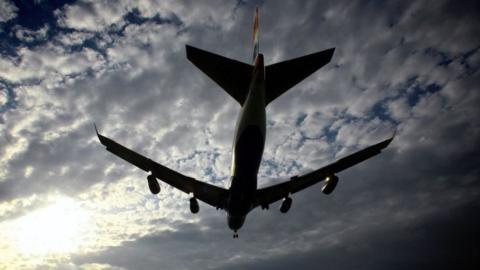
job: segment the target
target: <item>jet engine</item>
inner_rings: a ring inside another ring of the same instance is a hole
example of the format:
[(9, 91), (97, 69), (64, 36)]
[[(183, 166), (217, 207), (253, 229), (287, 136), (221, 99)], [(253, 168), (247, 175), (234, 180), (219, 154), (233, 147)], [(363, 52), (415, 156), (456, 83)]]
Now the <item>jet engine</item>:
[(289, 197), (285, 197), (281, 205), (280, 210), (281, 213), (286, 213), (288, 212), (290, 208), (292, 203), (292, 199)]
[(151, 175), (147, 176), (148, 184), (150, 190), (152, 194), (157, 194), (161, 191), (160, 186), (155, 176)]
[(322, 192), (327, 195), (333, 192), (333, 191), (337, 185), (339, 179), (337, 176), (333, 175), (329, 176), (328, 176), (325, 181), (326, 182), (324, 186), (322, 188)]
[(195, 197), (191, 197), (193, 198), (190, 198), (190, 209), (191, 213), (195, 214), (199, 212), (199, 206), (198, 202)]

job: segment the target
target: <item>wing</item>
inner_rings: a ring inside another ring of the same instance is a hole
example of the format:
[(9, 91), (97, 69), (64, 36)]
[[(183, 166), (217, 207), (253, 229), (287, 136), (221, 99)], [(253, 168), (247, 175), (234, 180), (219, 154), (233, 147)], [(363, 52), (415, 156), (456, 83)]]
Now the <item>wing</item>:
[(261, 205), (267, 205), (284, 198), (290, 194), (295, 193), (311, 186), (335, 174), (353, 166), (374, 156), (380, 153), (382, 149), (386, 148), (393, 139), (395, 137), (393, 136), (388, 139), (352, 154), (326, 166), (302, 176), (294, 176), (288, 181), (275, 185), (257, 190), (256, 199), (256, 206)]
[(209, 184), (184, 175), (151, 160), (129, 149), (102, 135), (96, 130), (98, 138), (108, 151), (132, 164), (145, 171), (150, 172), (158, 179), (186, 193), (193, 193), (194, 197), (214, 207), (223, 209), (227, 194), (228, 191), (226, 189)]

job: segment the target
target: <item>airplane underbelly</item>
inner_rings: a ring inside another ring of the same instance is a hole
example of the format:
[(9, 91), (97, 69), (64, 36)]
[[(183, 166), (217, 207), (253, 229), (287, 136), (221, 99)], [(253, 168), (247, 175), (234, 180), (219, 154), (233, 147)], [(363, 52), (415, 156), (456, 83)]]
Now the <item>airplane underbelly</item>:
[(234, 171), (234, 177), (241, 179), (253, 179), (256, 189), (256, 178), (259, 168), (263, 153), (264, 146), (265, 142), (264, 136), (260, 128), (254, 125), (250, 125), (245, 128), (240, 135), (235, 146), (234, 152), (235, 156)]

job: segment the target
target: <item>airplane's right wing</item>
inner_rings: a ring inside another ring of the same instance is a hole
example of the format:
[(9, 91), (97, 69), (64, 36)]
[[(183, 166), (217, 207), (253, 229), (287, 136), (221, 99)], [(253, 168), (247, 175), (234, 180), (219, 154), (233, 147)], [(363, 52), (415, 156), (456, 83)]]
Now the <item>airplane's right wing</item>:
[(292, 177), (291, 180), (278, 184), (257, 190), (256, 199), (256, 206), (260, 205), (267, 206), (272, 203), (282, 199), (286, 197), (290, 194), (295, 193), (311, 186), (321, 181), (326, 180), (327, 177), (331, 177), (335, 174), (355, 165), (380, 153), (382, 149), (386, 148), (394, 138), (393, 136), (388, 139), (340, 159), (337, 161), (319, 169), (304, 175)]
[(158, 179), (186, 193), (193, 193), (194, 197), (208, 204), (217, 208), (223, 209), (228, 192), (226, 189), (209, 184), (184, 175), (155, 162), (148, 158), (127, 148), (116, 142), (100, 134), (96, 130), (98, 138), (102, 144), (106, 146), (106, 150), (145, 171), (149, 172)]

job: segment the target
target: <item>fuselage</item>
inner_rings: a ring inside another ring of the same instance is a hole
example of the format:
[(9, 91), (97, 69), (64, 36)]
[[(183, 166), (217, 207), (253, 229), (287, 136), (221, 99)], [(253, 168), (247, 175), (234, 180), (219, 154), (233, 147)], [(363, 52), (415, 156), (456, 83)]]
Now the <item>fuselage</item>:
[(229, 189), (229, 195), (226, 208), (228, 217), (227, 219), (229, 227), (236, 232), (243, 225), (246, 216), (253, 206), (253, 201), (257, 187), (257, 176), (263, 153), (265, 143), (266, 133), (265, 86), (265, 68), (262, 54), (258, 54), (254, 63), (254, 67), (247, 97), (243, 105), (236, 124), (235, 135), (233, 143), (233, 153), (231, 169), (231, 183)]

